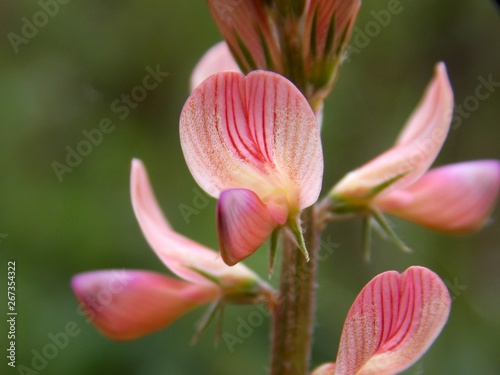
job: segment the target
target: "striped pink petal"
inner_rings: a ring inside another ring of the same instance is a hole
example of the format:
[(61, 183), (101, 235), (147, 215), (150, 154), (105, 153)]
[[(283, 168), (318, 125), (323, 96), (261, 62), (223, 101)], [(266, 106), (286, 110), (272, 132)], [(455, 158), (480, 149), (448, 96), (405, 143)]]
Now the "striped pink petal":
[(266, 204), (277, 196), (285, 196), (289, 207), (297, 211), (309, 206), (317, 200), (321, 187), (323, 160), (319, 128), (314, 114), (304, 97), (292, 83), (275, 72), (255, 71), (246, 76), (232, 72), (219, 73), (210, 77), (195, 89), (183, 108), (180, 120), (180, 130), (181, 144), (187, 164), (194, 178), (207, 193), (217, 198), (224, 189), (243, 188), (253, 191)]
[(221, 33), (232, 51), (242, 70), (246, 73), (251, 70), (260, 69), (264, 69), (280, 71), (281, 63), (280, 51), (272, 32), (270, 23), (266, 11), (266, 7), (263, 1), (231, 0), (208, 0), (208, 4), (213, 17)]
[(195, 89), (202, 82), (211, 75), (219, 72), (228, 71), (234, 71), (239, 72), (240, 70), (230, 51), (226, 42), (222, 41), (210, 48), (203, 56), (196, 66), (191, 76), (191, 91)]
[(252, 280), (258, 280), (258, 276), (241, 264), (231, 268), (225, 264), (216, 252), (205, 247), (175, 232), (167, 225), (150, 185), (147, 173), (141, 161), (134, 158), (132, 163), (131, 180), (131, 198), (134, 211), (143, 233), (148, 242), (157, 255), (170, 270), (183, 279), (200, 284), (213, 284), (208, 279), (193, 270), (193, 268), (213, 275), (225, 281), (228, 286)]
[(404, 176), (389, 186), (389, 190), (401, 189), (410, 185), (417, 180), (426, 172), (437, 156), (443, 144), (449, 129), (453, 106), (453, 93), (449, 82), (444, 64), (440, 63), (436, 68), (435, 76), (427, 88), (421, 101), (402, 131), (395, 145), (390, 149), (368, 163), (345, 176), (334, 188), (332, 196), (347, 199), (369, 199), (374, 191), (385, 183), (399, 176)]
[(80, 303), (80, 309), (86, 313), (88, 320), (93, 322), (101, 332), (110, 338), (117, 340), (131, 340), (145, 335), (164, 327), (194, 308), (218, 298), (218, 291), (215, 286), (197, 285), (184, 282), (151, 272), (141, 271), (105, 270), (82, 273), (74, 276), (72, 280), (72, 288)]
[(342, 333), (334, 374), (339, 375), (366, 375), (371, 374), (386, 375), (399, 373), (409, 367), (423, 355), (439, 334), (448, 318), (451, 301), (447, 288), (437, 275), (426, 267), (411, 267), (401, 274), (391, 271), (380, 274), (368, 283), (355, 300), (348, 314)]
[(382, 210), (436, 230), (450, 232), (465, 232), (479, 229), (486, 221), (498, 197), (500, 186), (500, 160), (482, 160), (454, 164), (434, 169), (426, 174), (414, 184), (400, 191), (390, 192), (381, 196), (374, 201), (374, 205)]
[[(268, 208), (259, 198), (256, 194), (249, 190), (245, 189), (230, 189), (222, 192), (217, 207), (217, 223), (221, 255), (226, 264), (232, 266), (250, 255), (258, 249), (270, 235), (278, 223), (274, 221), (273, 217)], [(288, 215), (285, 211), (284, 213), (279, 214), (280, 224), (284, 224)]]

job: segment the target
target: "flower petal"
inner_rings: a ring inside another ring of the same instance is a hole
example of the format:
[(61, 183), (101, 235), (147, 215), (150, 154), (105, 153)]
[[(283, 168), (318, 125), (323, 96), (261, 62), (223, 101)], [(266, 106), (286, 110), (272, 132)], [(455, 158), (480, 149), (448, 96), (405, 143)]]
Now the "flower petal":
[(181, 144), (187, 164), (196, 181), (210, 195), (218, 197), (221, 191), (234, 188), (246, 188), (256, 193), (263, 202), (277, 194), (285, 194), (290, 205), (300, 210), (316, 202), (320, 191), (323, 168), (323, 160), (319, 129), (314, 113), (303, 96), (293, 84), (283, 77), (273, 72), (255, 71), (246, 76), (232, 72), (219, 73), (210, 77), (195, 89), (183, 108), (180, 120)]
[(451, 301), (447, 288), (437, 275), (427, 268), (414, 266), (408, 269), (402, 274), (392, 271), (382, 273), (369, 282), (357, 297), (350, 310), (343, 328), (335, 370), (336, 375), (396, 374), (407, 368), (420, 358), (437, 337), (447, 320), (449, 313)]
[(227, 42), (241, 68), (245, 73), (255, 69), (264, 69), (280, 71), (281, 61), (279, 48), (272, 32), (266, 12), (264, 1), (247, 1), (221, 0), (208, 0), (208, 4), (213, 17), (220, 31)]
[(195, 89), (202, 82), (211, 75), (219, 72), (228, 71), (234, 71), (239, 72), (240, 70), (230, 51), (226, 42), (222, 41), (210, 48), (203, 56), (196, 66), (191, 76), (191, 91)]
[(335, 367), (335, 363), (327, 363), (317, 367), (311, 374), (312, 375), (334, 375)]
[(151, 272), (141, 271), (107, 270), (82, 273), (72, 277), (72, 287), (85, 313), (101, 332), (110, 338), (117, 340), (132, 340), (157, 330), (169, 324), (195, 307), (216, 299), (219, 293), (215, 286), (196, 285), (184, 282)]
[(140, 160), (134, 159), (132, 163), (131, 180), (131, 195), (134, 211), (143, 233), (148, 242), (157, 255), (170, 270), (183, 279), (196, 283), (214, 285), (208, 279), (192, 269), (198, 269), (215, 276), (225, 281), (227, 285), (236, 284), (253, 280), (258, 280), (258, 276), (242, 264), (231, 268), (225, 264), (215, 251), (209, 249), (175, 232), (167, 226), (150, 185), (146, 170)]
[[(258, 249), (270, 235), (277, 224), (266, 206), (255, 193), (246, 189), (230, 189), (222, 192), (217, 207), (217, 223), (221, 255), (225, 263), (232, 266), (250, 255)], [(279, 215), (286, 220), (287, 214), (285, 211), (284, 215)]]
[(347, 174), (334, 188), (332, 196), (347, 199), (370, 199), (378, 189), (389, 181), (396, 179), (385, 191), (401, 189), (410, 185), (417, 180), (426, 172), (437, 156), (444, 142), (450, 126), (453, 106), (453, 93), (449, 82), (444, 64), (440, 63), (436, 68), (435, 76), (427, 88), (421, 101), (402, 131), (395, 145), (390, 149), (363, 166)]
[[(374, 205), (380, 209), (427, 227), (441, 231), (454, 232), (463, 232), (477, 230), (484, 224), (494, 206), (500, 190), (500, 160), (481, 160), (454, 164), (434, 169), (426, 174), (414, 184), (403, 190), (382, 195), (374, 201)], [(407, 199), (401, 201), (401, 194), (406, 194)]]

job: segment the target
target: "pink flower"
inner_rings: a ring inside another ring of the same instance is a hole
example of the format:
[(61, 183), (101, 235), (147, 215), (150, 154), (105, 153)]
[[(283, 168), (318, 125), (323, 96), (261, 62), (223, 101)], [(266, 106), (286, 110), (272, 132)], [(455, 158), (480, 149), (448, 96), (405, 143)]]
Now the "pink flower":
[(72, 287), (85, 312), (89, 318), (103, 334), (112, 339), (119, 340), (132, 340), (162, 328), (196, 307), (219, 298), (219, 293), (216, 286), (193, 284), (152, 272), (133, 270), (122, 271), (116, 270), (105, 270), (82, 273), (74, 276), (72, 280)]
[(126, 271), (109, 270), (88, 272), (74, 276), (72, 286), (77, 297), (89, 317), (102, 333), (111, 338), (119, 340), (130, 340), (152, 332), (165, 326), (194, 308), (212, 301), (225, 301), (244, 302), (262, 300), (272, 291), (259, 277), (243, 265), (229, 267), (221, 260), (217, 253), (173, 231), (159, 208), (150, 185), (145, 168), (139, 160), (132, 160), (131, 191), (133, 208), (145, 237), (157, 255), (170, 270), (182, 280), (151, 272), (134, 270)]
[(180, 117), (180, 130), (181, 144), (187, 164), (195, 180), (208, 194), (219, 199), (217, 207), (217, 222), (221, 254), (226, 264), (233, 265), (253, 253), (277, 227), (289, 226), (301, 240), (298, 219), (301, 210), (311, 205), (317, 200), (321, 187), (323, 160), (319, 128), (314, 114), (304, 97), (292, 83), (276, 73), (261, 71), (251, 72), (247, 77), (235, 72), (224, 72), (211, 76), (195, 89), (185, 104)]
[(451, 301), (447, 288), (437, 275), (427, 268), (414, 266), (409, 268), (402, 274), (392, 271), (385, 272), (377, 276), (365, 286), (354, 302), (347, 316), (342, 333), (336, 363), (325, 364), (316, 369), (311, 375), (389, 375), (402, 372), (413, 364), (424, 354), (440, 333), (448, 318)]
[(365, 165), (347, 174), (333, 189), (330, 195), (335, 203), (352, 209), (368, 207), (397, 215), (434, 229), (452, 232), (467, 231), (479, 228), (485, 221), (498, 195), (500, 183), (500, 169), (498, 161), (483, 161), (455, 164), (426, 173), (438, 154), (449, 130), (453, 105), (453, 95), (444, 64), (440, 63), (436, 68), (436, 75), (427, 88), (423, 98), (399, 136), (394, 146)]

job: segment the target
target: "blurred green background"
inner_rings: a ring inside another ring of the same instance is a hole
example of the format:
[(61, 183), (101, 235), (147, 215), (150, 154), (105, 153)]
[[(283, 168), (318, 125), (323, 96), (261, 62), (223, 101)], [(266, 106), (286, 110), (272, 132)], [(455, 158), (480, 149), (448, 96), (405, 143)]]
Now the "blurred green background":
[[(135, 342), (118, 343), (107, 340), (80, 316), (69, 283), (73, 274), (93, 269), (132, 268), (167, 272), (144, 240), (131, 209), (128, 184), (131, 158), (143, 159), (163, 209), (177, 230), (215, 249), (214, 200), (186, 224), (178, 205), (191, 205), (195, 183), (187, 169), (179, 146), (178, 117), (187, 95), (190, 71), (206, 49), (221, 39), (204, 1), (108, 0), (66, 1), (36, 34), (13, 47), (8, 33), (22, 36), (23, 16), (30, 20), (42, 9), (37, 1), (2, 1), (0, 8), (0, 172), (0, 269), (2, 374), (24, 373), (8, 368), (6, 318), (7, 260), (17, 261), (17, 364), (30, 367), (34, 351), (41, 352), (52, 334), (64, 331), (66, 324), (73, 321), (81, 331), (43, 369), (29, 374), (151, 374), (266, 374), (268, 355), (268, 318), (230, 352), (223, 341), (215, 348), (213, 326), (195, 347), (190, 345), (194, 325), (204, 312), (200, 308), (169, 327)], [(500, 158), (500, 95), (497, 85), (487, 100), (472, 100), (481, 77), (500, 82), (500, 16), (494, 1), (482, 0), (400, 0), (402, 10), (377, 32), (343, 67), (336, 89), (326, 103), (323, 129), (325, 161), (325, 191), (346, 173), (389, 147), (423, 92), (437, 61), (446, 61), (458, 105), (475, 105), (457, 120), (435, 165), (474, 159)], [(405, 374), (497, 374), (500, 367), (498, 348), (500, 338), (500, 227), (496, 208), (491, 225), (473, 236), (448, 237), (393, 218), (392, 222), (399, 234), (415, 250), (411, 255), (401, 253), (393, 244), (374, 237), (372, 263), (362, 262), (360, 222), (347, 222), (330, 226), (324, 236), (336, 244), (334, 253), (320, 265), (316, 337), (313, 356), (314, 365), (334, 360), (345, 315), (357, 293), (375, 275), (390, 268), (401, 271), (414, 264), (427, 266), (437, 272), (449, 286), (454, 300), (448, 325), (430, 351)], [(65, 161), (68, 146), (74, 148), (85, 138), (81, 131), (96, 129), (103, 118), (110, 118), (116, 127), (70, 172), (64, 173), (60, 182), (51, 164)], [(169, 75), (121, 120), (110, 104), (142, 83), (147, 67), (157, 67)], [(240, 322), (259, 309), (254, 306), (226, 308), (224, 331), (236, 335)], [(387, 8), (388, 1), (364, 1), (354, 36), (375, 20), (374, 13)], [(265, 277), (267, 253), (261, 250), (246, 262)]]

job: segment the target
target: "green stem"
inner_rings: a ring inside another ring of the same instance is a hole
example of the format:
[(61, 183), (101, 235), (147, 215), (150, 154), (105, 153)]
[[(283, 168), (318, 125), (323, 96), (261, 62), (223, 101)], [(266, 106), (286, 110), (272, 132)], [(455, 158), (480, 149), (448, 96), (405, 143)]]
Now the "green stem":
[(280, 288), (278, 300), (273, 313), (273, 324), (271, 354), (271, 362), (270, 375), (304, 375), (308, 373), (313, 334), (315, 306), (315, 300), (317, 268), (317, 253), (319, 245), (319, 232), (316, 227), (315, 209), (311, 207), (303, 213), (305, 242), (310, 254), (310, 259), (308, 263), (298, 248), (291, 236), (285, 236), (280, 281)]

